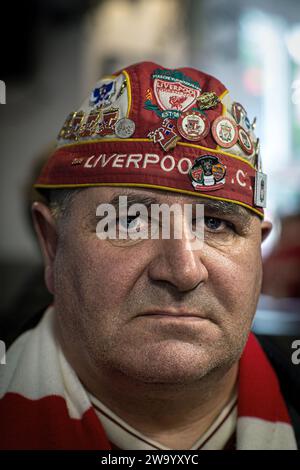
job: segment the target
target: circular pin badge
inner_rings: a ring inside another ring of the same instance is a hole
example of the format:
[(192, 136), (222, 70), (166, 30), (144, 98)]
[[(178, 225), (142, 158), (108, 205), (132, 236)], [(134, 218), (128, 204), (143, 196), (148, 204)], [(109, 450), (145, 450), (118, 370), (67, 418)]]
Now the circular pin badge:
[(218, 157), (210, 155), (203, 155), (203, 156), (196, 158), (189, 172), (189, 175), (192, 181), (192, 184), (195, 190), (207, 191), (211, 191), (219, 189), (225, 184), (226, 167), (219, 159)]
[(237, 124), (240, 124), (240, 122), (243, 116), (247, 116), (247, 113), (245, 109), (241, 104), (237, 102), (233, 102), (232, 105), (231, 109), (231, 113), (233, 116)]
[(214, 139), (218, 145), (225, 148), (229, 148), (233, 146), (237, 142), (238, 136), (238, 131), (235, 122), (231, 119), (225, 116), (218, 116), (214, 121), (212, 125), (212, 134)]
[(132, 136), (134, 134), (135, 130), (135, 122), (128, 118), (121, 118), (116, 122), (115, 127), (115, 135), (120, 138), (128, 138)]
[(248, 134), (243, 128), (239, 126), (238, 131), (238, 141), (239, 145), (243, 151), (249, 155), (253, 154), (254, 146)]
[(177, 126), (178, 130), (182, 137), (188, 140), (193, 141), (198, 141), (204, 138), (208, 133), (210, 128), (210, 124), (208, 118), (203, 114), (198, 111), (187, 111), (182, 113), (177, 122)]

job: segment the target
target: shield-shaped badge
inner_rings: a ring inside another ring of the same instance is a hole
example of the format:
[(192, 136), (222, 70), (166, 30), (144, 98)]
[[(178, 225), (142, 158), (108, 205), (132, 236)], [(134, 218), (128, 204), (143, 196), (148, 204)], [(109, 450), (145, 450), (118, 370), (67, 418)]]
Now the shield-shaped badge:
[(158, 103), (161, 108), (165, 110), (177, 110), (183, 112), (190, 108), (196, 101), (196, 100), (200, 95), (200, 89), (195, 89), (191, 87), (185, 85), (179, 82), (172, 82), (156, 78), (154, 81), (154, 93)]

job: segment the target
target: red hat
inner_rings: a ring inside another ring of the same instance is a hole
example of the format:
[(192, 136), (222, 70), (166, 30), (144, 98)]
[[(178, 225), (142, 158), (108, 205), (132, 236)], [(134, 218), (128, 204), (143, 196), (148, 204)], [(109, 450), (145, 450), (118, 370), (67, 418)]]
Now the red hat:
[(35, 185), (36, 188), (72, 188), (94, 186), (124, 186), (152, 188), (178, 192), (185, 194), (233, 202), (248, 208), (263, 217), (263, 208), (265, 204), (266, 176), (259, 171), (260, 163), (258, 139), (254, 136), (254, 121), (251, 125), (246, 111), (241, 104), (231, 101), (228, 91), (222, 83), (212, 76), (192, 68), (167, 69), (151, 62), (142, 62), (131, 66), (99, 81), (89, 97), (78, 110), (68, 116), (58, 136), (58, 146), (43, 169)]

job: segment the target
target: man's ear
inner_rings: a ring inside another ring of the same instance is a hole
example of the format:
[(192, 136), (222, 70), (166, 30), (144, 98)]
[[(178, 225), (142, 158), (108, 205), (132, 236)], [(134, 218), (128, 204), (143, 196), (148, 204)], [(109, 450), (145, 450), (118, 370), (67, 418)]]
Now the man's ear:
[(57, 247), (57, 226), (53, 216), (49, 208), (44, 204), (40, 202), (34, 202), (32, 206), (32, 214), (34, 226), (42, 253), (44, 261), (45, 269), (44, 273), (46, 285), (50, 293), (54, 294), (54, 263)]
[(272, 223), (269, 221), (265, 221), (264, 219), (261, 224), (262, 242), (267, 238), (270, 233), (272, 229)]

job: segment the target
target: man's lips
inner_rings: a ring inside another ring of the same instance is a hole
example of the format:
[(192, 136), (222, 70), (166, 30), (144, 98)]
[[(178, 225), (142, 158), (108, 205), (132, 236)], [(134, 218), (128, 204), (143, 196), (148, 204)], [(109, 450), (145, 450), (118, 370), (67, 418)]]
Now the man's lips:
[(154, 309), (156, 310), (152, 310), (139, 314), (139, 316), (145, 316), (161, 318), (171, 318), (180, 320), (207, 320), (209, 319), (205, 316), (195, 312), (189, 311), (178, 310), (162, 309)]

